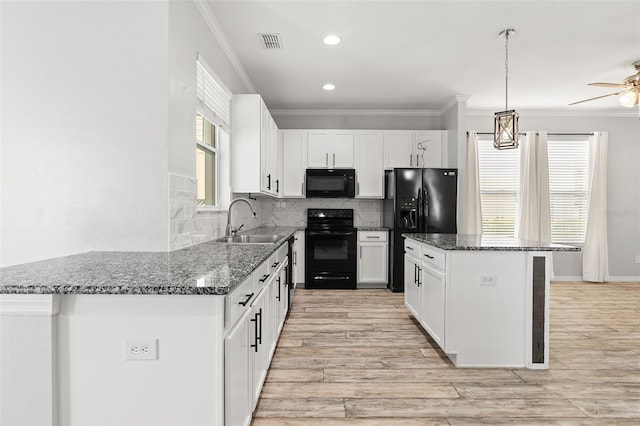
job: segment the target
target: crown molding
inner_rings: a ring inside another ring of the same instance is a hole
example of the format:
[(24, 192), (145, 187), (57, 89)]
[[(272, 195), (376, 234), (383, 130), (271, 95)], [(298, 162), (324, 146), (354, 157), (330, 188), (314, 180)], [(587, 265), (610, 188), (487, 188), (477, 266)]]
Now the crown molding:
[(209, 6), (206, 0), (192, 0), (216, 39), (233, 67), (238, 74), (248, 93), (255, 94), (256, 90), (234, 51)]
[(459, 104), (462, 103), (466, 103), (471, 96), (472, 95), (465, 95), (460, 94), (456, 95), (441, 107), (439, 111), (440, 115), (442, 115), (448, 110), (454, 106)]
[[(575, 117), (608, 118), (637, 118), (639, 113), (632, 111), (627, 111), (623, 112), (611, 110), (547, 110), (535, 109), (529, 110), (517, 109), (521, 120), (523, 116), (538, 117), (547, 117), (551, 116), (558, 117)], [(496, 111), (495, 110), (477, 109), (467, 109), (467, 116), (493, 117)]]
[(386, 110), (364, 109), (279, 109), (270, 110), (270, 113), (275, 116), (439, 116), (441, 115), (440, 111), (432, 110)]

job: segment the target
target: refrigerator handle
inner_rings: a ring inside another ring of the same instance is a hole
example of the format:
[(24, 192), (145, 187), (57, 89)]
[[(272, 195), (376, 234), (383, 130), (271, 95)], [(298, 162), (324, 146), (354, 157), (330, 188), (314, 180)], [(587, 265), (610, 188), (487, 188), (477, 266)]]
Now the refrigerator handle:
[(416, 213), (416, 230), (419, 234), (420, 233), (424, 232), (423, 228), (422, 211), (422, 189), (419, 189), (417, 194)]
[(428, 194), (426, 190), (427, 189), (423, 189), (423, 204), (424, 202), (423, 213), (423, 214), (426, 219), (429, 215), (429, 211)]

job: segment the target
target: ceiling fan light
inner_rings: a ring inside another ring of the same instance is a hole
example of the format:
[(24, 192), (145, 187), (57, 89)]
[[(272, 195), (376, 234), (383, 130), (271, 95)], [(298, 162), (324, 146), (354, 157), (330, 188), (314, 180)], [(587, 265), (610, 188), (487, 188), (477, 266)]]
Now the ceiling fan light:
[(631, 90), (627, 91), (627, 92), (620, 96), (619, 101), (620, 102), (622, 106), (626, 107), (631, 108), (635, 105), (637, 99), (637, 95), (635, 91)]

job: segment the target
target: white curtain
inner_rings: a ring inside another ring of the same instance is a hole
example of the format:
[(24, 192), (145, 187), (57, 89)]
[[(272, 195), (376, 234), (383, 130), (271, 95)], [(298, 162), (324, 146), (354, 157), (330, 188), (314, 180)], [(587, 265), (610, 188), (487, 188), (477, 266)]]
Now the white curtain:
[(459, 233), (464, 234), (482, 234), (482, 217), (480, 193), (479, 183), (478, 150), (478, 138), (476, 132), (468, 132), (468, 138), (464, 178), (465, 184), (463, 187), (464, 192), (461, 197), (463, 209), (459, 213)]
[(547, 133), (542, 131), (537, 134), (533, 132), (527, 132), (520, 145), (521, 152), (520, 187), (519, 238), (532, 241), (551, 242), (551, 225), (549, 183), (549, 173), (547, 143)]
[(582, 252), (583, 274), (583, 281), (604, 282), (608, 277), (608, 255), (607, 232), (607, 158), (608, 132), (594, 132), (590, 140), (590, 179), (588, 201), (588, 210), (586, 234), (584, 246)]

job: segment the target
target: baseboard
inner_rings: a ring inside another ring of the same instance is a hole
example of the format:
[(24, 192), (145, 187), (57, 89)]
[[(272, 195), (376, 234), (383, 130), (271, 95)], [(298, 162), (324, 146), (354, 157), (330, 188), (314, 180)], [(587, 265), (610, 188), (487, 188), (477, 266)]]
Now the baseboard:
[[(640, 276), (609, 276), (605, 282), (636, 282), (640, 284)], [(579, 282), (583, 281), (582, 276), (555, 276), (551, 282)]]
[(609, 276), (607, 280), (607, 282), (636, 282), (640, 284), (640, 276)]
[(357, 288), (360, 289), (385, 289), (387, 288), (387, 284), (385, 283), (357, 283)]
[(579, 281), (583, 281), (583, 280), (582, 276), (560, 276), (556, 275), (551, 281), (552, 283), (555, 282), (568, 282)]

